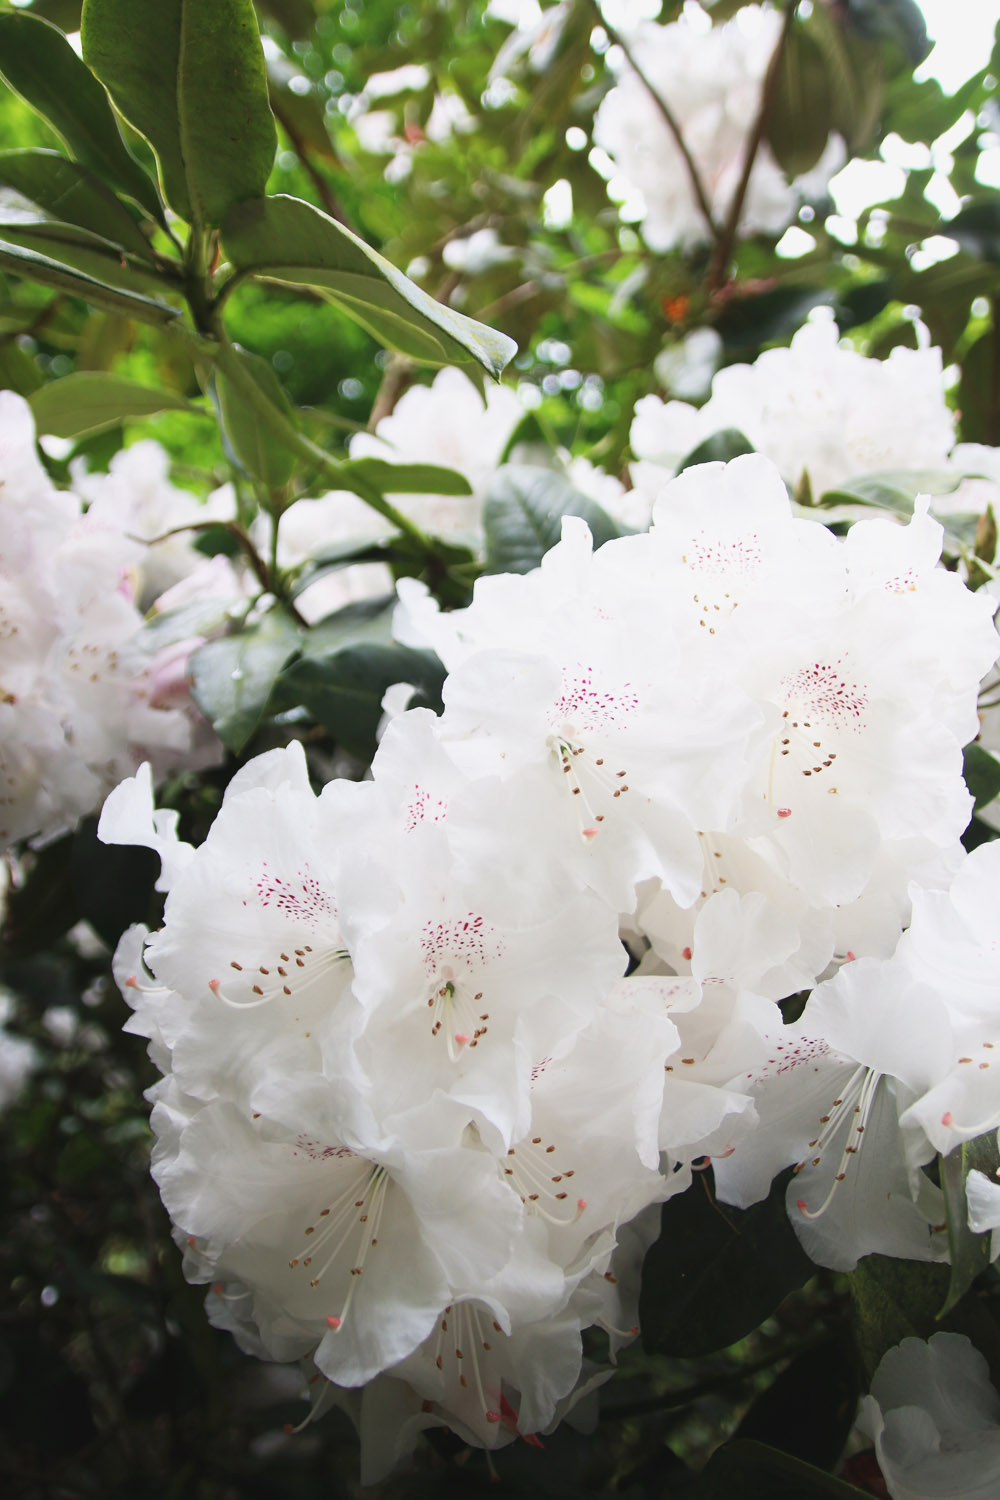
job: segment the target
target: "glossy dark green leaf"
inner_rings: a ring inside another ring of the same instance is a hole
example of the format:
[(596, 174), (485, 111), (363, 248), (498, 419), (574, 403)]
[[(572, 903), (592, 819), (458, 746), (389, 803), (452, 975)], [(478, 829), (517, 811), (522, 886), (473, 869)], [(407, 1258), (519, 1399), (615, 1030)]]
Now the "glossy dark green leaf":
[(860, 1366), (851, 1340), (842, 1334), (832, 1334), (794, 1357), (745, 1413), (733, 1435), (735, 1439), (760, 1442), (822, 1470), (831, 1470), (839, 1459), (854, 1421), (860, 1395)]
[(931, 46), (923, 14), (915, 0), (845, 0), (847, 24), (861, 36), (882, 42), (894, 42), (901, 48), (912, 66), (919, 64), (929, 53)]
[[(0, 70), (9, 85), (40, 113), (64, 140), (71, 155), (85, 167), (158, 218), (163, 213), (153, 183), (127, 149), (104, 90), (58, 28), (23, 11), (0, 12)], [(131, 28), (139, 33), (145, 27), (136, 26), (134, 9), (131, 16)]]
[(817, 162), (826, 146), (834, 117), (833, 94), (826, 59), (818, 44), (804, 24), (797, 24), (792, 28), (780, 56), (771, 103), (767, 113), (766, 138), (777, 161), (788, 176), (793, 177), (809, 171)]
[(425, 494), (452, 496), (470, 496), (472, 489), (467, 479), (457, 471), (436, 465), (416, 463), (398, 464), (375, 457), (346, 461), (342, 466), (345, 474), (356, 477), (386, 495)]
[(727, 1347), (757, 1328), (789, 1293), (803, 1285), (815, 1269), (798, 1242), (785, 1210), (785, 1193), (790, 1170), (776, 1178), (768, 1197), (744, 1211), (716, 1201), (710, 1173), (699, 1174), (690, 1188), (667, 1201), (662, 1208), (660, 1235), (643, 1264), (640, 1316), (644, 1347), (650, 1352), (691, 1358)]
[(862, 1257), (853, 1273), (849, 1273), (849, 1282), (855, 1313), (856, 1340), (868, 1377), (872, 1376), (886, 1351), (907, 1337), (913, 1336), (926, 1339), (941, 1326), (937, 1319), (948, 1290), (950, 1271), (946, 1265), (921, 1263), (876, 1255)]
[(845, 29), (841, 15), (824, 5), (814, 6), (806, 25), (810, 36), (825, 60), (831, 101), (831, 126), (842, 135), (851, 154), (864, 152), (876, 135), (884, 97), (884, 70), (881, 50), (875, 43), (851, 36)]
[(175, 289), (174, 284), (163, 279), (144, 257), (140, 258), (111, 241), (73, 223), (61, 223), (29, 210), (21, 211), (0, 204), (0, 236), (11, 245), (18, 245), (51, 259), (109, 286), (141, 295), (153, 295)]
[(184, 397), (161, 388), (147, 387), (126, 378), (104, 372), (77, 372), (43, 385), (29, 399), (38, 432), (65, 438), (72, 438), (109, 428), (127, 418), (142, 418), (164, 410), (192, 410), (191, 404)]
[(389, 686), (406, 681), (421, 689), (423, 699), (429, 703), (439, 699), (445, 671), (434, 655), (397, 645), (361, 644), (342, 648), (323, 660), (313, 656), (294, 662), (282, 676), (282, 693), (298, 700), (318, 723), (326, 728), (337, 744), (365, 761), (370, 759), (376, 747), (376, 732), (382, 716), (382, 699)]
[(1000, 759), (994, 753), (977, 743), (972, 743), (965, 747), (963, 754), (963, 777), (970, 792), (974, 799), (974, 806), (977, 811), (991, 802), (1000, 794)]
[(34, 360), (14, 342), (8, 337), (0, 341), (0, 389), (11, 389), (23, 396), (27, 397), (43, 383), (42, 374)]
[(11, 188), (55, 219), (77, 225), (152, 262), (155, 258), (149, 243), (130, 214), (105, 184), (86, 168), (55, 151), (40, 149), (0, 151), (0, 186)]
[(116, 312), (145, 323), (162, 324), (170, 322), (179, 316), (178, 310), (155, 299), (103, 283), (97, 278), (36, 250), (0, 237), (0, 270), (59, 289), (107, 311)]
[(545, 553), (560, 540), (562, 516), (578, 516), (587, 523), (593, 536), (595, 548), (624, 532), (598, 504), (575, 489), (568, 479), (556, 470), (526, 465), (506, 465), (497, 472), (485, 500), (483, 523), (486, 540), (486, 573), (526, 573), (538, 566)]
[(317, 286), (382, 343), (420, 361), (433, 364), (478, 364), (497, 377), (517, 349), (512, 340), (436, 301), (344, 226), (302, 200), (280, 194), (270, 198), (240, 203), (230, 212), (223, 227), (223, 245), (227, 255), (238, 269), (292, 284)]
[(301, 644), (301, 634), (287, 615), (275, 607), (256, 624), (236, 634), (204, 645), (191, 657), (192, 695), (226, 747), (237, 754), (245, 748), (261, 723), (277, 677)]
[(84, 0), (81, 30), (84, 59), (105, 86), (124, 117), (149, 140), (157, 155), (167, 201), (185, 220), (218, 226), (234, 203), (262, 194), (273, 163), (276, 135), (268, 100), (266, 73), (252, 0), (158, 0), (143, 7), (140, 24), (134, 0)]
[[(295, 467), (295, 457), (263, 421), (255, 409), (222, 371), (217, 370), (215, 380), (224, 429), (234, 456), (246, 472), (272, 488), (279, 488), (288, 482)], [(294, 420), (292, 408), (270, 363), (262, 358), (243, 350), (236, 350), (236, 354), (246, 371), (270, 402), (288, 418)]]
[(756, 1442), (733, 1442), (725, 1445), (714, 1453), (693, 1492), (693, 1500), (862, 1500), (863, 1493), (854, 1486), (809, 1464)]
[(705, 439), (694, 448), (682, 461), (676, 470), (679, 474), (690, 467), (712, 462), (728, 462), (737, 457), (754, 452), (753, 446), (742, 432), (734, 428), (725, 428)]
[(995, 193), (963, 207), (959, 213), (942, 226), (942, 232), (955, 240), (970, 254), (981, 260), (1000, 264), (1000, 201)]
[(302, 653), (284, 669), (277, 685), (276, 700), (283, 709), (299, 704), (329, 732), (339, 746), (367, 761), (376, 748), (376, 731), (382, 715), (382, 698), (389, 687), (404, 681), (419, 689), (419, 702), (440, 710), (444, 669), (435, 654), (398, 645), (391, 640), (391, 598), (350, 605), (322, 621), (305, 637)]
[(944, 1316), (955, 1307), (977, 1279), (990, 1265), (991, 1233), (976, 1233), (969, 1227), (966, 1179), (970, 1170), (978, 1170), (986, 1174), (991, 1182), (996, 1182), (995, 1172), (1000, 1162), (996, 1130), (978, 1138), (965, 1142), (947, 1155), (939, 1158), (940, 1181), (944, 1199), (950, 1255), (951, 1272), (947, 1294), (938, 1316)]

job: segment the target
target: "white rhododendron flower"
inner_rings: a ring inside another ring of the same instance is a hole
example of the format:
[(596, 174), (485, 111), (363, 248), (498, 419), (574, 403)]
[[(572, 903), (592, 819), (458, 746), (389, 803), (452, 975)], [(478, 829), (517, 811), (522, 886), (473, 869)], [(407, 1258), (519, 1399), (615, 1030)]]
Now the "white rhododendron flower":
[[(687, 5), (678, 20), (664, 26), (645, 20), (626, 38), (649, 83), (670, 109), (695, 164), (716, 224), (725, 222), (742, 173), (747, 138), (759, 110), (761, 88), (782, 27), (780, 13), (757, 6), (745, 6), (735, 19), (715, 27), (700, 6)], [(608, 153), (631, 192), (640, 194), (643, 237), (652, 250), (689, 249), (711, 240), (711, 233), (699, 206), (681, 150), (646, 85), (623, 60), (618, 81), (598, 109), (594, 132), (596, 144)], [(741, 233), (780, 233), (793, 218), (802, 195), (820, 192), (845, 159), (840, 139), (832, 136), (818, 164), (796, 185), (790, 185), (765, 142), (756, 153), (740, 220)]]
[[(594, 546), (583, 520), (565, 516), (561, 540), (531, 573), (480, 577), (468, 608), (443, 613), (420, 583), (402, 583), (396, 631), (405, 644), (435, 649), (447, 670), (441, 714), (404, 710), (390, 719), (366, 782), (332, 781), (316, 794), (298, 742), (253, 759), (232, 778), (210, 833), (196, 850), (178, 838), (176, 816), (155, 808), (149, 770), (121, 783), (105, 803), (100, 836), (156, 850), (166, 899), (162, 928), (126, 933), (114, 969), (163, 1080), (153, 1088), (154, 1169), (192, 1280), (210, 1285), (209, 1316), (257, 1355), (307, 1362), (314, 1413), (338, 1403), (360, 1426), (366, 1475), (377, 1477), (434, 1424), (486, 1448), (546, 1431), (604, 1377), (583, 1359), (583, 1331), (603, 1329), (610, 1354), (634, 1335), (639, 1263), (656, 1230), (656, 1209), (712, 1160), (720, 1198), (746, 1206), (766, 1195), (777, 1172), (796, 1166), (787, 1208), (811, 1257), (843, 1269), (872, 1252), (939, 1261), (948, 1255), (941, 1193), (923, 1169), (935, 1155), (1000, 1123), (1000, 1072), (995, 1072), (997, 845), (966, 857), (959, 840), (971, 812), (960, 752), (977, 731), (977, 685), (998, 654), (990, 600), (938, 566), (942, 530), (919, 501), (912, 522), (859, 521), (844, 538), (795, 515), (779, 471), (761, 454), (692, 469), (661, 489), (650, 530)], [(786, 1025), (778, 1003), (812, 989), (799, 1021)]]
[(148, 550), (130, 531), (123, 477), (153, 464), (153, 490), (165, 486), (160, 449), (152, 447), (91, 488), (105, 497), (84, 514), (77, 495), (55, 490), (36, 457), (31, 413), (21, 397), (5, 391), (0, 394), (0, 511), (3, 517), (0, 576), (0, 848), (28, 838), (50, 838), (72, 827), (80, 817), (99, 806), (105, 794), (144, 759), (153, 761), (159, 774), (173, 768), (203, 766), (219, 760), (222, 747), (205, 729), (190, 700), (183, 669), (195, 641), (164, 656), (146, 644), (136, 598)]
[(991, 1384), (986, 1360), (966, 1336), (940, 1331), (926, 1341), (908, 1337), (885, 1354), (872, 1380), (871, 1394), (863, 1400), (858, 1427), (874, 1442), (879, 1463), (891, 1500), (992, 1500), (1000, 1485), (1000, 1396)]
[(841, 345), (833, 318), (818, 315), (797, 332), (788, 348), (765, 350), (752, 365), (729, 365), (714, 374), (711, 397), (700, 409), (681, 401), (645, 396), (636, 405), (630, 440), (638, 462), (632, 467), (636, 486), (654, 496), (696, 445), (723, 429), (739, 429), (756, 450), (771, 459), (794, 490), (806, 476), (815, 497), (858, 475), (900, 469), (944, 470), (955, 439), (954, 418), (944, 400), (941, 352), (936, 348), (894, 348), (886, 360), (869, 358)]

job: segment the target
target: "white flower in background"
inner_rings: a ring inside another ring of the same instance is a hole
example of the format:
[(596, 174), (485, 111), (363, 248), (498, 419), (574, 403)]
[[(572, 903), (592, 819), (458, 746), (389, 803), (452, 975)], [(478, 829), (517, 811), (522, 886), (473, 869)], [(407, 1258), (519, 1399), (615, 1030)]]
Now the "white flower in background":
[(124, 537), (143, 545), (136, 564), (139, 575), (136, 603), (145, 611), (158, 597), (207, 562), (205, 556), (192, 547), (198, 533), (181, 529), (211, 520), (220, 522), (234, 518), (236, 502), (230, 485), (217, 490), (203, 503), (188, 491), (179, 489), (169, 481), (169, 458), (161, 445), (146, 439), (114, 455), (107, 473), (87, 473), (80, 460), (70, 467), (75, 491), (87, 505), (87, 525), (102, 534), (105, 541)]
[[(677, 21), (663, 26), (644, 20), (626, 38), (648, 81), (669, 107), (695, 163), (716, 223), (725, 223), (742, 171), (747, 141), (758, 112), (763, 81), (781, 29), (780, 13), (753, 5), (744, 7), (734, 19), (716, 27), (700, 7), (688, 4)], [(613, 196), (638, 195), (643, 235), (651, 250), (690, 249), (712, 239), (679, 147), (646, 86), (623, 59), (617, 83), (598, 109), (594, 131), (596, 144), (609, 155), (623, 180), (620, 194), (612, 178)], [(742, 233), (780, 233), (793, 218), (804, 191), (819, 192), (845, 159), (840, 139), (832, 136), (821, 158), (800, 188), (789, 184), (766, 143), (758, 149), (739, 224)]]
[[(161, 773), (169, 768), (210, 764), (222, 754), (216, 739), (201, 735), (176, 653), (169, 663), (146, 644), (134, 597), (146, 550), (141, 540), (127, 534), (122, 474), (108, 480), (108, 504), (84, 513), (77, 495), (54, 490), (37, 459), (30, 410), (19, 396), (0, 393), (0, 510), (3, 538), (0, 544), (0, 848), (30, 837), (50, 838), (71, 827), (143, 759), (151, 758)], [(140, 468), (152, 461), (155, 491), (161, 482), (159, 448), (139, 454)]]
[(512, 246), (502, 244), (496, 229), (487, 226), (468, 235), (449, 240), (442, 250), (442, 260), (449, 268), (470, 276), (478, 275), (517, 256), (518, 251)]
[(833, 317), (818, 316), (797, 332), (788, 348), (765, 350), (752, 365), (730, 365), (715, 373), (710, 400), (700, 408), (648, 395), (637, 403), (630, 441), (638, 462), (632, 467), (635, 484), (655, 495), (686, 455), (707, 438), (725, 428), (741, 430), (756, 450), (771, 458), (794, 491), (806, 474), (814, 497), (857, 475), (900, 469), (945, 470), (954, 441), (954, 417), (945, 403), (940, 349), (893, 348), (887, 360), (871, 359), (840, 345)]
[(885, 1354), (872, 1380), (871, 1394), (863, 1400), (858, 1426), (873, 1442), (891, 1500), (995, 1500), (1000, 1486), (1000, 1396), (991, 1383), (986, 1360), (966, 1336), (939, 1331), (926, 1342), (916, 1338), (905, 1339)]
[(8, 1031), (6, 1027), (14, 1012), (14, 999), (9, 991), (0, 988), (0, 1114), (8, 1110), (22, 1094), (29, 1079), (38, 1066), (40, 1060), (37, 1050), (31, 1042)]
[(455, 368), (440, 370), (430, 385), (415, 385), (403, 394), (391, 414), (379, 421), (374, 434), (356, 434), (348, 443), (351, 459), (373, 457), (401, 464), (432, 464), (456, 470), (468, 480), (474, 494), (464, 497), (405, 495), (398, 502), (417, 523), (432, 533), (478, 533), (484, 492), (524, 411), (511, 388), (493, 385), (487, 388), (485, 401), (471, 381)]

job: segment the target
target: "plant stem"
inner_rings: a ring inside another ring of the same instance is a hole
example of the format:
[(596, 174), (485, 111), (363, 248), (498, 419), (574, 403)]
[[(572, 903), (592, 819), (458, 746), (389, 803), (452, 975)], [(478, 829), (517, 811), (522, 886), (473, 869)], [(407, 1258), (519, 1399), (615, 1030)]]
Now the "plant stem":
[(715, 246), (706, 276), (706, 288), (711, 293), (719, 290), (726, 281), (729, 261), (736, 241), (740, 220), (757, 154), (763, 141), (769, 113), (777, 85), (781, 63), (798, 7), (798, 0), (788, 0), (778, 41), (769, 63), (762, 88), (760, 104), (755, 122), (746, 144), (742, 169), (721, 234), (717, 236)]
[(300, 432), (291, 420), (271, 402), (256, 381), (247, 373), (221, 324), (216, 323), (217, 348), (211, 357), (242, 398), (289, 451), (308, 461), (332, 479), (339, 487), (353, 492), (414, 542), (426, 554), (435, 555), (434, 543), (410, 518), (396, 508), (376, 489), (329, 455), (317, 444)]

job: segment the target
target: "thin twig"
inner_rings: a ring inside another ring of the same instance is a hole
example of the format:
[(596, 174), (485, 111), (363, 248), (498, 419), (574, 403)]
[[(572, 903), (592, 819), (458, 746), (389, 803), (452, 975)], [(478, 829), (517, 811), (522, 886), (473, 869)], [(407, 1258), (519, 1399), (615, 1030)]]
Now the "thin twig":
[(632, 69), (646, 89), (668, 128), (683, 158), (697, 202), (713, 239), (718, 243), (723, 232), (716, 222), (707, 193), (696, 164), (685, 141), (679, 124), (669, 105), (654, 86), (637, 61), (632, 51), (620, 33), (610, 25), (603, 15), (597, 0), (592, 0), (593, 7), (599, 18), (599, 23), (608, 36), (611, 42), (620, 48)]
[(721, 235), (717, 236), (712, 258), (706, 276), (706, 288), (711, 293), (719, 290), (726, 281), (728, 264), (737, 236), (739, 224), (756, 158), (764, 138), (768, 117), (777, 85), (782, 58), (791, 32), (798, 6), (798, 0), (788, 0), (781, 32), (765, 76), (757, 117), (746, 145), (741, 175), (733, 196)]

